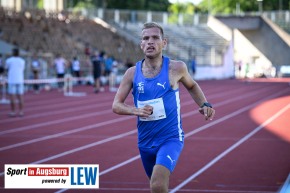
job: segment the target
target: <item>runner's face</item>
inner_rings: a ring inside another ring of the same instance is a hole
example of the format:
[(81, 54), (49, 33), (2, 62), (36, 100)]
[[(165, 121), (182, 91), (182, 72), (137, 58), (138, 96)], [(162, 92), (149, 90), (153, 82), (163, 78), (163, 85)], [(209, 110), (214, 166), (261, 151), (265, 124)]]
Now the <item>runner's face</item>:
[(145, 29), (142, 31), (141, 48), (146, 57), (150, 58), (154, 58), (162, 54), (162, 50), (166, 45), (166, 40), (161, 38), (163, 37), (162, 36), (159, 28), (155, 27), (151, 28)]

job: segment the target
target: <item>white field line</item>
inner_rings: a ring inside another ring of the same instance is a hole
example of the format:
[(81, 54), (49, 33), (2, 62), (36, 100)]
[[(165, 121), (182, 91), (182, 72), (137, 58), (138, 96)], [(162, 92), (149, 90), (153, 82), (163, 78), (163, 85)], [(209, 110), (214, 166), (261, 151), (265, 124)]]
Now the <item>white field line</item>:
[[(285, 92), (287, 92), (287, 89), (286, 91), (282, 91), (278, 93), (276, 93), (264, 99), (262, 99), (259, 101), (243, 108), (244, 112), (245, 111), (255, 105), (262, 101), (267, 99), (270, 98), (277, 96), (284, 93)], [(62, 156), (58, 156), (56, 155), (57, 158), (63, 156), (68, 154), (66, 152), (70, 152), (69, 154), (74, 153), (81, 150), (79, 150), (79, 149), (83, 150), (84, 148), (83, 147), (89, 148), (93, 146), (91, 144), (90, 144), (83, 146), (60, 154), (62, 155)], [(202, 131), (203, 130), (207, 128), (220, 122), (218, 118), (217, 120), (211, 122), (211, 124), (208, 124), (204, 126), (201, 127), (204, 129), (197, 128), (196, 130)], [(52, 156), (43, 160), (48, 161), (54, 159), (55, 156)], [(40, 160), (32, 163), (30, 164), (41, 163), (45, 162)], [(227, 119), (232, 117), (234, 115), (232, 114), (231, 114), (227, 116)], [(102, 126), (105, 123), (110, 123), (113, 121), (107, 121), (105, 122), (101, 122), (103, 123)], [(116, 139), (115, 138), (115, 137), (110, 137), (108, 139), (110, 142), (112, 138)], [(93, 144), (97, 144), (98, 145), (101, 143), (97, 142), (94, 142), (96, 143), (91, 143)], [(124, 118), (130, 119), (133, 117), (126, 117)], [(136, 132), (136, 130), (133, 130), (129, 132)], [(0, 175), (1, 177), (4, 173), (3, 171)], [(189, 115), (192, 113), (188, 113), (189, 114), (184, 117), (190, 116)], [(119, 122), (120, 121), (115, 119), (115, 122)], [(198, 132), (195, 132), (191, 134), (191, 135), (196, 133)], [(185, 135), (185, 137), (188, 137), (189, 135)], [(55, 134), (57, 135), (61, 135), (60, 132), (59, 134)], [(65, 132), (63, 133), (67, 133), (69, 132)], [(243, 99), (245, 97), (244, 95)], [(94, 147), (96, 145), (93, 145)], [(95, 126), (94, 124), (93, 126)], [(77, 130), (76, 132), (78, 132)], [(49, 137), (48, 135), (47, 137)], [(44, 140), (46, 140), (45, 138)], [(103, 139), (102, 141), (104, 141)], [(60, 155), (59, 153), (58, 155)]]
[[(41, 110), (43, 109), (43, 105), (49, 108), (49, 109), (58, 107), (59, 108), (69, 106), (71, 105), (68, 105), (73, 102), (70, 100), (66, 100), (66, 99), (70, 99), (62, 95), (55, 96), (62, 101), (61, 102), (57, 102), (56, 104), (54, 96), (52, 96), (49, 98), (41, 99), (42, 95), (42, 94), (45, 95), (45, 93), (42, 93), (38, 95), (37, 99), (35, 96), (35, 101), (32, 101), (32, 99), (25, 99), (25, 106), (30, 107), (26, 109), (29, 111), (34, 110)], [(91, 97), (89, 97), (84, 100), (80, 100), (78, 101), (79, 105), (86, 105), (87, 103), (92, 104), (93, 104), (96, 102), (95, 98)], [(100, 97), (97, 102), (101, 104), (102, 103), (106, 102), (108, 99), (108, 97)], [(1, 112), (0, 114), (6, 114), (5, 112)], [(75, 100), (73, 103), (75, 104), (76, 102)], [(26, 96), (29, 97), (31, 96)]]
[[(267, 97), (258, 101), (239, 110), (239, 112), (229, 114), (220, 119), (215, 120), (208, 124), (200, 127), (193, 131), (185, 135), (185, 138), (193, 135), (210, 127), (221, 122), (231, 118), (245, 111), (250, 109), (258, 104), (263, 101), (274, 97), (287, 92), (289, 91), (285, 90)], [(107, 169), (106, 171), (107, 174), (109, 170), (110, 171), (112, 171), (132, 162), (136, 160), (141, 156), (139, 156), (137, 155), (119, 164)], [(54, 193), (60, 193), (64, 192), (69, 189), (62, 189), (60, 190)], [(3, 173), (0, 173), (0, 177), (1, 175)], [(253, 131), (252, 131), (253, 133), (256, 129)], [(264, 125), (265, 127), (265, 124), (261, 124)], [(290, 105), (290, 104), (288, 105), (289, 107)], [(210, 163), (213, 161), (209, 162)]]
[[(242, 191), (236, 190), (213, 190), (201, 189), (182, 189), (182, 192), (195, 193), (195, 192), (202, 193), (276, 193), (278, 192), (270, 191), (251, 191), (246, 190)], [(150, 188), (149, 187), (147, 188), (100, 188), (97, 190), (102, 190), (114, 192), (127, 192), (125, 193), (133, 192), (133, 193), (137, 191), (140, 192), (146, 192), (146, 193), (150, 192)], [(56, 192), (54, 193), (60, 193), (65, 191), (64, 189)], [(283, 193), (287, 193), (289, 192), (285, 192)]]
[[(131, 130), (131, 131), (124, 133), (111, 137), (105, 139), (92, 143), (82, 146), (79, 147), (68, 151), (62, 152), (64, 153), (57, 154), (53, 156), (40, 160), (30, 163), (31, 164), (38, 164), (42, 163), (55, 159), (80, 151), (93, 147), (99, 145), (115, 140), (131, 135), (136, 133), (138, 131), (136, 130)], [(1, 172), (0, 175), (2, 174)]]
[[(60, 99), (64, 99), (64, 100), (59, 101), (55, 102), (55, 98), (52, 98), (52, 99), (48, 101), (47, 99), (41, 100), (39, 99), (35, 99), (38, 101), (35, 101), (25, 102), (25, 106), (27, 106), (26, 110), (29, 112), (31, 111), (38, 110), (42, 110), (43, 108), (43, 106), (45, 106), (46, 110), (58, 108), (62, 108), (71, 105), (69, 104), (73, 102), (69, 100), (66, 100), (64, 98), (57, 98)], [(80, 100), (77, 102), (81, 105), (85, 105), (86, 103), (90, 103), (92, 104), (96, 101), (92, 98), (87, 99), (89, 100)], [(1, 112), (1, 114), (6, 114), (5, 112)], [(75, 100), (74, 103), (76, 102)], [(40, 94), (39, 96), (41, 96)], [(56, 97), (58, 97), (57, 95)], [(101, 101), (100, 103), (102, 103)]]
[[(26, 120), (38, 118), (45, 117), (47, 116), (60, 114), (73, 112), (78, 111), (86, 110), (91, 109), (95, 109), (99, 107), (105, 106), (105, 107), (113, 103), (111, 102), (105, 102), (107, 103), (102, 103), (94, 105), (89, 105), (89, 104), (85, 106), (81, 104), (75, 103), (72, 104), (73, 107), (71, 108), (62, 109), (62, 107), (58, 106), (57, 107), (63, 110), (58, 110), (48, 111), (46, 110), (42, 112), (44, 113), (30, 114), (29, 113), (20, 119), (8, 119), (1, 121), (1, 124), (13, 122)], [(43, 110), (44, 109), (46, 108), (42, 106)]]
[[(42, 137), (18, 143), (6, 146), (0, 148), (0, 151), (8, 150), (14, 148), (34, 143), (62, 136), (67, 135), (74, 133), (96, 128), (102, 126), (121, 121), (127, 120), (136, 117), (130, 116), (123, 118), (125, 117), (118, 118), (113, 121), (107, 121), (79, 128), (55, 134), (49, 135)], [(215, 104), (215, 108), (237, 100), (242, 99), (249, 96), (255, 95), (257, 93), (251, 93), (246, 95), (245, 95), (234, 98)], [(46, 126), (51, 124), (51, 122), (46, 122), (47, 123), (41, 123), (33, 125), (20, 128), (18, 128), (18, 131), (23, 130), (28, 130), (28, 127), (37, 127), (41, 125), (42, 126)], [(182, 114), (182, 118), (183, 118), (199, 113), (196, 111), (192, 111), (190, 112)], [(84, 116), (94, 114), (94, 115), (98, 114), (102, 115), (102, 114), (111, 112), (111, 110), (106, 110), (105, 112), (103, 111), (100, 112), (83, 115)], [(2, 134), (12, 133), (13, 130), (9, 130), (1, 132), (0, 131), (0, 135)], [(53, 123), (57, 123), (64, 120), (63, 118), (62, 120), (58, 120), (52, 121)], [(73, 117), (70, 117), (65, 119), (74, 120), (77, 118)]]
[[(31, 163), (29, 164), (39, 164), (55, 159), (80, 151), (93, 147), (99, 145), (115, 140), (131, 135), (137, 132), (137, 130), (136, 129), (128, 132), (117, 135), (116, 136), (107, 138), (99, 141), (82, 146), (77, 148), (66, 151), (62, 153), (51, 156)], [(3, 176), (4, 174), (4, 172), (2, 172), (1, 171), (0, 176)], [(128, 161), (125, 161), (126, 165)], [(119, 164), (117, 165), (121, 165), (123, 164)], [(132, 159), (131, 157), (130, 161)], [(114, 167), (116, 167), (115, 165)]]
[(170, 191), (169, 193), (174, 193), (179, 190), (195, 178), (201, 174), (212, 166), (231, 152), (236, 148), (246, 141), (270, 123), (281, 115), (290, 108), (290, 104), (289, 104), (283, 108), (257, 127), (252, 131), (237, 142), (231, 146), (208, 163), (203, 167), (195, 173), (189, 177), (177, 186)]
[(70, 117), (65, 118), (57, 120), (45, 122), (33, 124), (34, 125), (29, 125), (13, 129), (7, 130), (0, 132), (0, 135), (8, 134), (10, 133), (14, 133), (22, 131), (34, 129), (39, 127), (50, 126), (48, 125), (58, 124), (66, 122), (74, 121), (78, 119), (88, 118), (88, 117), (100, 115), (106, 114), (112, 112), (112, 110), (110, 109), (108, 110), (102, 111), (90, 113), (87, 114)]
[(18, 147), (34, 143), (38, 142), (55, 138), (71, 134), (88, 130), (104, 126), (119, 122), (128, 120), (134, 118), (136, 118), (132, 116), (128, 116), (124, 117), (121, 117), (116, 119), (110, 120), (105, 121), (100, 123), (95, 124), (82, 127), (76, 129), (70, 130), (63, 132), (57, 133), (52, 135), (48, 135), (43, 137), (37, 138), (30, 140), (14, 144), (6, 146), (0, 148), (0, 151), (3, 151)]
[[(44, 106), (42, 105), (41, 107), (37, 106), (38, 107), (31, 109), (30, 107), (29, 110), (32, 111), (36, 109), (44, 109), (46, 110), (42, 113), (34, 114), (30, 115), (29, 113), (20, 119), (8, 119), (2, 120), (0, 124), (8, 123), (17, 121), (21, 121), (25, 120), (32, 119), (49, 116), (50, 115), (54, 115), (58, 114), (67, 113), (74, 111), (88, 110), (89, 109), (95, 108), (95, 109), (99, 107), (111, 105), (112, 103), (112, 101), (108, 102), (103, 102), (93, 105), (93, 101), (90, 102), (90, 104), (85, 105), (82, 103), (77, 103), (74, 101), (70, 108), (67, 108), (62, 110), (58, 110), (48, 111), (46, 107), (46, 106), (52, 108), (58, 107), (58, 109), (62, 109), (64, 107), (63, 106), (66, 107), (69, 105), (67, 103), (65, 106), (62, 104), (64, 103), (58, 104), (48, 104)], [(237, 91), (229, 91), (231, 92), (223, 93), (218, 93), (210, 95), (209, 97), (214, 98), (224, 97), (224, 96), (235, 92)], [(185, 103), (184, 105), (186, 105), (194, 102), (191, 100), (186, 102)], [(190, 97), (190, 95), (189, 94), (186, 98), (186, 99)], [(81, 107), (76, 107), (76, 106), (80, 106)], [(8, 129), (11, 130), (13, 129)]]
[[(30, 125), (18, 128), (1, 131), (0, 134), (1, 135), (17, 132), (34, 129), (40, 127), (49, 126), (49, 125), (62, 123), (68, 121), (85, 118), (92, 116), (101, 115), (105, 113), (112, 112), (109, 110), (105, 110), (107, 111), (103, 111), (91, 113), (83, 115), (76, 116), (57, 120), (40, 123)], [(267, 90), (270, 88), (265, 88), (255, 92), (250, 92), (250, 93), (236, 98), (232, 98), (219, 103), (215, 104), (215, 108), (216, 107), (222, 104), (226, 104), (232, 101), (233, 101), (244, 98), (245, 97), (251, 96), (261, 92), (265, 90)], [(192, 100), (191, 98), (190, 100), (182, 104), (185, 105), (193, 103)], [(197, 113), (194, 111), (189, 113), (191, 114), (189, 115)], [(225, 97), (228, 93), (223, 93)], [(186, 115), (188, 114), (184, 114), (182, 116)]]

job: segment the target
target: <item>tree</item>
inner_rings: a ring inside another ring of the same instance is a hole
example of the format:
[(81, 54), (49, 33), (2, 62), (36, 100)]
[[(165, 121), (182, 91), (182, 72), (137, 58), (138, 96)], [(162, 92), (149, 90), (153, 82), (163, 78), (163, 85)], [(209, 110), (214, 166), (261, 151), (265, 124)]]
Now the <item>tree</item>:
[(264, 0), (260, 2), (256, 0), (203, 0), (198, 6), (202, 13), (203, 12), (209, 12), (213, 14), (235, 14), (237, 5), (239, 5), (242, 12), (246, 12), (257, 11), (259, 10), (259, 3), (262, 3), (263, 7), (263, 10), (277, 10), (280, 8), (279, 7), (285, 10), (289, 10), (290, 2), (289, 0)]
[(194, 14), (195, 8), (195, 6), (191, 3), (173, 3), (175, 4), (171, 4), (168, 9), (169, 12), (177, 14), (179, 13)]
[[(195, 6), (191, 3), (173, 3), (175, 4), (171, 4), (168, 9), (168, 12), (171, 13), (169, 18), (169, 22), (172, 23), (177, 23), (178, 19), (178, 15), (182, 13), (183, 14), (185, 14), (191, 16), (194, 14), (195, 10)], [(184, 19), (186, 19), (185, 17)]]
[(184, 13), (191, 14), (194, 12), (200, 12), (205, 13), (209, 12), (213, 14), (232, 14), (236, 13), (237, 4), (239, 5), (241, 12), (245, 12), (258, 11), (260, 2), (263, 6), (263, 10), (280, 10), (278, 9), (289, 10), (290, 8), (290, 0), (264, 0), (261, 2), (256, 1), (258, 0), (203, 0), (200, 4), (196, 5), (189, 3), (176, 3), (172, 4), (167, 0), (69, 0), (69, 7), (102, 7), (112, 9), (142, 10), (161, 11), (167, 11), (174, 14)]
[(167, 11), (167, 9), (170, 4), (168, 1), (169, 0), (120, 0), (106, 0), (107, 6), (107, 8), (116, 9), (121, 9), (138, 10), (142, 10), (161, 11)]
[(107, 4), (106, 8), (111, 9), (123, 9), (136, 10), (140, 10), (144, 7), (145, 1), (146, 0), (137, 0), (139, 1), (133, 0), (121, 0), (123, 1), (117, 0), (106, 0), (106, 6)]

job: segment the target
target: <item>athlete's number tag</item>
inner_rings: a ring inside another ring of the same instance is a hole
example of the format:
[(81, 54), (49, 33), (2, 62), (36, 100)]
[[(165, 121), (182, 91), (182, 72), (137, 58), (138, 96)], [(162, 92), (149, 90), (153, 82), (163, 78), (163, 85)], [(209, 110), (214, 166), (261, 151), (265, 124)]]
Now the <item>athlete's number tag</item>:
[(140, 117), (139, 116), (140, 121), (151, 121), (158, 120), (166, 118), (166, 115), (163, 100), (162, 98), (157, 98), (159, 99), (155, 99), (144, 101), (137, 101), (138, 108), (141, 108), (145, 106), (145, 105), (149, 105), (153, 107), (153, 114), (146, 118)]

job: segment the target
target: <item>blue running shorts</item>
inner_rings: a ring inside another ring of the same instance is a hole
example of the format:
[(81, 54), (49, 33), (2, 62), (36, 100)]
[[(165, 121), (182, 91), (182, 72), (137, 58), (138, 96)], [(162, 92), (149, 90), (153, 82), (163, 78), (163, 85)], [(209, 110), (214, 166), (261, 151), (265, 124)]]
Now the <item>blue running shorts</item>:
[(146, 148), (139, 148), (140, 153), (143, 165), (143, 166), (148, 177), (151, 178), (152, 172), (153, 172), (153, 168), (156, 164), (161, 165), (165, 167), (172, 173), (175, 167), (179, 157), (182, 151), (184, 143), (183, 141), (179, 141), (178, 139), (173, 139), (175, 140), (169, 140), (165, 142), (158, 147)]

